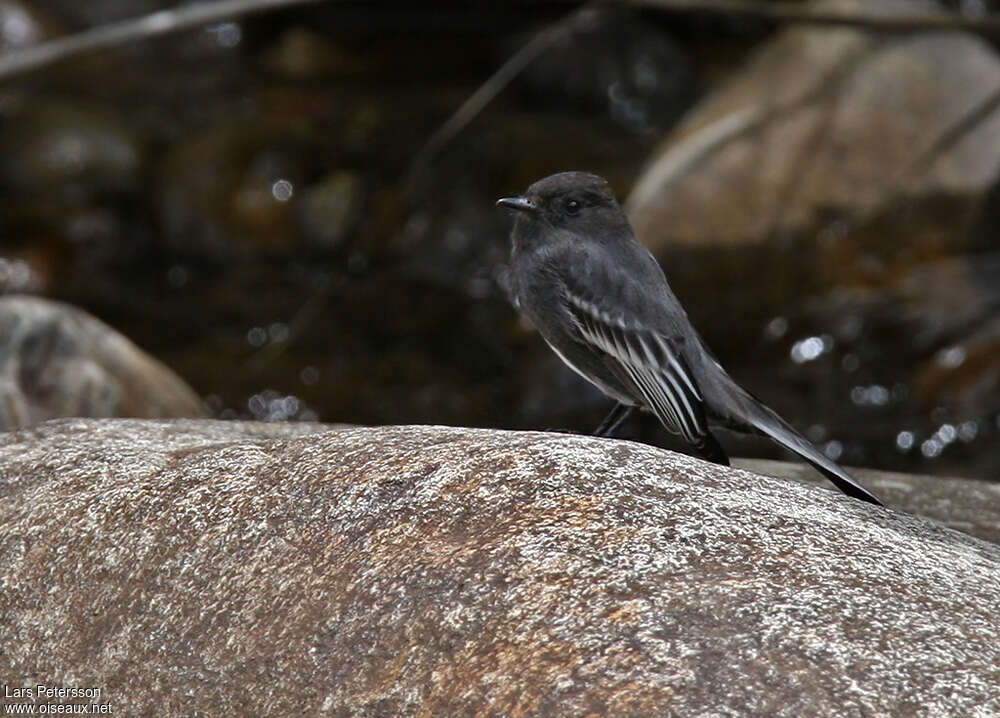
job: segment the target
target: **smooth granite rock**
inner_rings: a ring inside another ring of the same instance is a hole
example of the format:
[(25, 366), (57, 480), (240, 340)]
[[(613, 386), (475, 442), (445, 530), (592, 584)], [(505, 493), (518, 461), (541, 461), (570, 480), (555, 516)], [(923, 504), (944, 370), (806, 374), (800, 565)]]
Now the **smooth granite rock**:
[(1000, 547), (913, 516), (864, 504), (835, 492), (731, 469), (635, 443), (563, 435), (420, 426), (345, 429), (312, 434), (322, 426), (275, 427), (202, 421), (64, 420), (0, 435), (0, 669), (6, 685), (94, 686), (121, 715), (542, 716), (575, 715), (692, 716), (988, 716), (1000, 710)]

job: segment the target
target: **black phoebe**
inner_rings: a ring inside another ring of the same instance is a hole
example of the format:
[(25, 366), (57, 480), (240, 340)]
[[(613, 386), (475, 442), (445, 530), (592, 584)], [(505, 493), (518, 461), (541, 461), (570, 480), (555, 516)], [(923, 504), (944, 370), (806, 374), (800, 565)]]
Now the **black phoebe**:
[(581, 172), (563, 172), (537, 181), (522, 196), (499, 199), (498, 205), (519, 211), (512, 232), (511, 274), (513, 294), (518, 308), (532, 321), (550, 346), (568, 366), (619, 403), (595, 433), (608, 436), (635, 407), (651, 410), (669, 432), (680, 435), (705, 458), (728, 466), (728, 457), (707, 426), (709, 421), (732, 428), (763, 433), (808, 461), (848, 495), (879, 505), (880, 501), (764, 404), (737, 384), (708, 351), (670, 287), (656, 259), (635, 238), (626, 217), (603, 177)]

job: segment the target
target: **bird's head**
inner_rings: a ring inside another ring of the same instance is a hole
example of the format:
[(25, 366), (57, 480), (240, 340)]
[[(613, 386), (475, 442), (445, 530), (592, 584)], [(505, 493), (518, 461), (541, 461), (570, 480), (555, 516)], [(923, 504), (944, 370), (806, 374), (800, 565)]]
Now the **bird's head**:
[(603, 241), (625, 230), (627, 236), (631, 235), (625, 215), (606, 181), (598, 175), (574, 171), (555, 174), (535, 182), (520, 196), (503, 198), (497, 201), (498, 206), (516, 210), (518, 214), (514, 229), (514, 243), (538, 236), (544, 238), (543, 228), (559, 229), (558, 236), (567, 231), (590, 240)]

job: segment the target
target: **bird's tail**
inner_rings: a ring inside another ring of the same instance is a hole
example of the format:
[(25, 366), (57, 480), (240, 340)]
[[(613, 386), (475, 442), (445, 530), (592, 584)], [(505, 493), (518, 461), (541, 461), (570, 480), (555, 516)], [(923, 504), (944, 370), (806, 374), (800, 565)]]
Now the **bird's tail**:
[(835, 462), (829, 458), (772, 410), (751, 394), (732, 381), (732, 397), (736, 400), (729, 406), (741, 422), (750, 425), (807, 461), (839, 488), (845, 494), (876, 505), (882, 505), (881, 501), (862, 486), (849, 474)]

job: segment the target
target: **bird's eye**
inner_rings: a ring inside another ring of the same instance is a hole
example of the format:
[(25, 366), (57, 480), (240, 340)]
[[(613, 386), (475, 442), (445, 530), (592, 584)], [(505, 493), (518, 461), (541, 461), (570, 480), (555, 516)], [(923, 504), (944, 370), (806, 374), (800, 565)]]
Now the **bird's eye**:
[(568, 199), (565, 203), (565, 209), (568, 214), (573, 215), (577, 215), (582, 207), (581, 202), (575, 199)]

